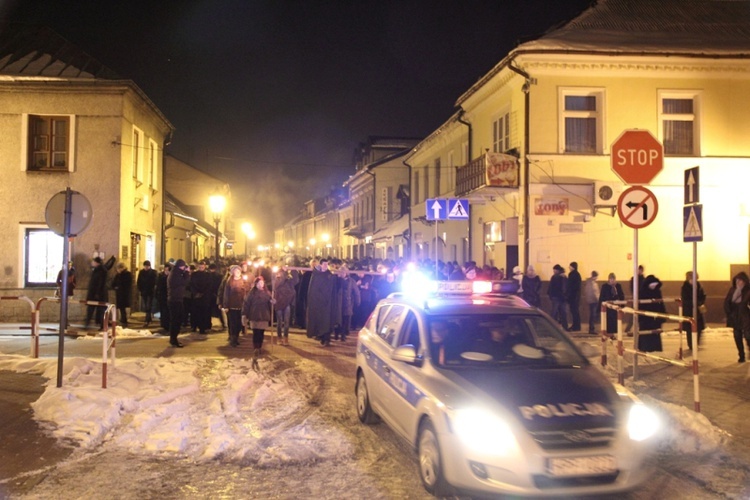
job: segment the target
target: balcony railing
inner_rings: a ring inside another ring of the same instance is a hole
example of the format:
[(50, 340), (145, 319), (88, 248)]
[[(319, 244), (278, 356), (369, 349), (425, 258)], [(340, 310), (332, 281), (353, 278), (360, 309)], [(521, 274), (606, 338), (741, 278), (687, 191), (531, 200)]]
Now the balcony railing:
[(517, 188), (519, 184), (519, 165), (518, 158), (514, 156), (500, 153), (487, 153), (456, 169), (456, 196), (462, 196), (485, 187), (502, 188)]

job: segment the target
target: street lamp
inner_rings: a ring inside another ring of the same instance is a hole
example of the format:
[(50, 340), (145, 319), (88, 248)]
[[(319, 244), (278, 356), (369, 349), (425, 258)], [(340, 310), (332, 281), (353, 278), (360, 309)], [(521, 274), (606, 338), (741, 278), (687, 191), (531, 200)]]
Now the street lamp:
[(216, 263), (218, 267), (220, 256), (220, 241), (219, 224), (221, 220), (221, 217), (226, 205), (226, 201), (225, 197), (219, 194), (210, 196), (209, 201), (210, 208), (213, 213), (213, 215), (215, 226), (216, 250)]
[(316, 252), (315, 251), (316, 240), (315, 238), (311, 238), (309, 241), (310, 247), (312, 247), (312, 249), (313, 257), (314, 257)]
[(246, 237), (245, 240), (245, 256), (248, 257), (248, 240), (251, 240), (255, 238), (255, 233), (252, 228), (252, 225), (248, 222), (244, 222), (241, 227), (242, 230)]

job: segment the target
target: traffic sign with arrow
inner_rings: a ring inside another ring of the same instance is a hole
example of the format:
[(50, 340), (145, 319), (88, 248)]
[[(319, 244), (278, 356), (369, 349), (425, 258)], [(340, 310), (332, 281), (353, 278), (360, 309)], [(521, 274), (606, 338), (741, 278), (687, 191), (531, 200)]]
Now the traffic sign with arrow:
[(685, 170), (684, 177), (684, 204), (687, 205), (701, 202), (699, 201), (699, 167), (697, 166)]
[(623, 192), (618, 200), (617, 210), (621, 220), (626, 225), (632, 228), (637, 229), (647, 226), (654, 220), (658, 212), (658, 202), (653, 192), (642, 186), (632, 186)]

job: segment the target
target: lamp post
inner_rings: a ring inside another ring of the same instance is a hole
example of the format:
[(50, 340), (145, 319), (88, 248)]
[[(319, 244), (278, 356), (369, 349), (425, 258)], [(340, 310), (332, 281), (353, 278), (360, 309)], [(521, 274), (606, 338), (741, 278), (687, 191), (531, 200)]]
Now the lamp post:
[(244, 222), (241, 227), (242, 230), (246, 237), (245, 240), (245, 256), (247, 259), (248, 255), (248, 240), (251, 240), (255, 238), (255, 233), (252, 228), (252, 225), (248, 222)]
[(209, 197), (209, 204), (213, 215), (215, 226), (216, 250), (216, 263), (218, 267), (220, 256), (220, 240), (219, 225), (223, 211), (224, 211), (226, 203), (224, 196), (217, 194)]

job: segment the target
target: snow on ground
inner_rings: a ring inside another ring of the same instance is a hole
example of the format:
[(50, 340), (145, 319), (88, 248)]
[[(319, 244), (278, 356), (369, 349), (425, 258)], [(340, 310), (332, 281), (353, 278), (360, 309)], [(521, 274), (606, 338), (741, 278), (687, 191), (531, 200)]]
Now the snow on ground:
[[(32, 359), (22, 356), (0, 355), (0, 370), (36, 373), (49, 379), (45, 393), (33, 405), (34, 417), (63, 442), (70, 442), (84, 449), (93, 449), (105, 441), (130, 451), (150, 455), (174, 455), (199, 461), (215, 459), (243, 464), (276, 465), (310, 462), (352, 456), (354, 446), (340, 430), (324, 421), (313, 409), (317, 381), (325, 376), (325, 368), (311, 361), (301, 361), (296, 368), (289, 368), (272, 377), (263, 373), (270, 363), (262, 359), (260, 372), (253, 371), (250, 361), (238, 359), (117, 359), (116, 369), (110, 369), (108, 389), (101, 389), (101, 362), (74, 357), (65, 360), (63, 388), (55, 388), (56, 359)], [(713, 452), (727, 442), (729, 434), (711, 424), (705, 416), (690, 409), (643, 396), (643, 400), (661, 414), (664, 428), (659, 448), (664, 453), (685, 454)], [(152, 336), (148, 330), (131, 330), (118, 328), (118, 338)], [(613, 366), (603, 369), (614, 382), (618, 378)], [(714, 336), (732, 335), (720, 329), (709, 333)], [(342, 411), (351, 410), (342, 400)], [(80, 339), (96, 340), (94, 335)], [(665, 332), (665, 338), (677, 333)], [(340, 403), (332, 399), (329, 404)]]
[[(57, 439), (91, 450), (106, 441), (131, 452), (149, 455), (176, 455), (200, 462), (219, 458), (223, 461), (268, 466), (310, 462), (350, 456), (353, 449), (346, 436), (328, 425), (310, 409), (309, 400), (314, 393), (321, 368), (313, 362), (301, 361), (309, 366), (286, 369), (273, 378), (262, 374), (265, 362), (261, 360), (260, 372), (253, 371), (250, 360), (230, 359), (121, 359), (109, 373), (108, 389), (102, 389), (101, 363), (83, 358), (65, 359), (63, 388), (55, 388), (56, 360), (1, 355), (0, 370), (37, 373), (49, 379), (45, 392), (32, 406), (35, 419), (43, 424)], [(291, 372), (304, 371), (304, 378)]]

